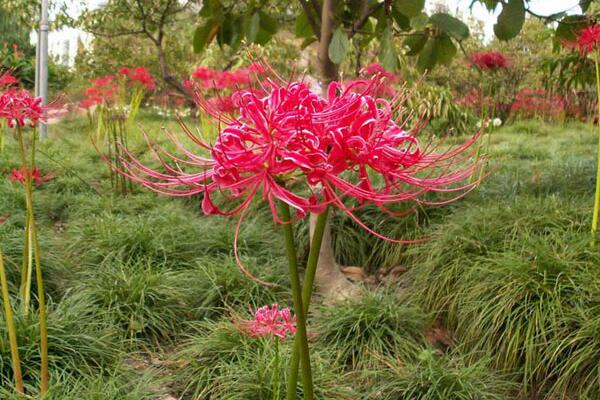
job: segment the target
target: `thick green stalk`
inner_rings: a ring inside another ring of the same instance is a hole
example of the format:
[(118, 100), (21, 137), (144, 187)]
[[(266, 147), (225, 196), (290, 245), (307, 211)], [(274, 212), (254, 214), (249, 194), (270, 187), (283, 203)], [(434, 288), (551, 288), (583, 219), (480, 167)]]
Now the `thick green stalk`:
[[(40, 333), (41, 373), (41, 388), (40, 392), (42, 396), (48, 391), (49, 383), (48, 360), (48, 341), (46, 317), (46, 310), (41, 263), (40, 251), (35, 223), (33, 204), (33, 185), (32, 180), (33, 164), (29, 170), (25, 148), (23, 134), (19, 127), (17, 130), (20, 148), (21, 159), (25, 178), (25, 182), (27, 213), (29, 221), (28, 228), (31, 239), (29, 246), (33, 248), (33, 253), (36, 269), (36, 279), (38, 296)], [(32, 147), (32, 161), (34, 160), (35, 138)], [(30, 285), (25, 290), (30, 291)]]
[(0, 281), (2, 292), (6, 322), (8, 332), (11, 356), (12, 366), (15, 381), (16, 391), (20, 394), (24, 394), (24, 390), (20, 362), (16, 331), (13, 318), (8, 287), (6, 274), (4, 266), (2, 253), (0, 250)]
[(275, 342), (275, 354), (274, 367), (272, 371), (272, 400), (279, 400), (280, 380), (280, 354), (279, 337), (272, 337)]
[(49, 387), (48, 348), (48, 334), (47, 327), (46, 308), (44, 288), (41, 266), (41, 261), (39, 244), (37, 236), (37, 231), (34, 219), (31, 225), (33, 240), (35, 264), (36, 268), (36, 280), (38, 297), (39, 313), (40, 335), (41, 370), (41, 390), (40, 392), (42, 396), (47, 392)]
[[(304, 277), (302, 297), (304, 312), (305, 316), (308, 315), (318, 261), (322, 242), (328, 216), (329, 207), (324, 212), (318, 215), (313, 234)], [(296, 384), (298, 376), (298, 370), (300, 358), (300, 345), (299, 338), (296, 336), (294, 340), (294, 344), (290, 362), (289, 376), (286, 396), (287, 400), (295, 400), (296, 392)]]
[(33, 210), (32, 199), (32, 178), (27, 159), (22, 129), (17, 124), (17, 136), (19, 144), (19, 150), (24, 178), (26, 205), (26, 223), (24, 237), (24, 241), (23, 262), (21, 279), (21, 294), (23, 302), (23, 311), (26, 316), (29, 311), (31, 284), (32, 258), (32, 243), (31, 226)]
[[(592, 244), (594, 245), (596, 241), (596, 234), (598, 225), (598, 221), (600, 209), (600, 120), (598, 124), (599, 138), (598, 144), (597, 163), (597, 168), (596, 185), (593, 216), (591, 230), (592, 234)], [(594, 56), (596, 75), (596, 80), (598, 111), (600, 117), (600, 57), (599, 52), (597, 49)]]
[[(283, 222), (282, 227), (283, 227), (286, 251), (288, 262), (291, 287), (296, 318), (297, 330), (295, 335), (299, 337), (300, 347), (300, 355), (302, 362), (302, 373), (303, 379), (304, 399), (309, 400), (313, 400), (314, 397), (310, 359), (307, 337), (306, 323), (298, 270), (296, 250), (294, 242), (294, 237), (289, 206), (285, 203), (280, 201), (278, 207)], [(293, 384), (288, 381), (288, 385)], [(294, 382), (294, 388), (296, 387)]]

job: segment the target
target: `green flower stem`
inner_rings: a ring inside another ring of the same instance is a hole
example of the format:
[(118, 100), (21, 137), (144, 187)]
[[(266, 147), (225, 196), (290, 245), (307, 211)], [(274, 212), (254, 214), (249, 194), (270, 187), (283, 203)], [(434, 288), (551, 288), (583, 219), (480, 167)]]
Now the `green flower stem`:
[(33, 240), (36, 275), (36, 279), (39, 311), (40, 337), (41, 367), (41, 396), (45, 395), (49, 387), (49, 376), (48, 343), (48, 336), (46, 310), (45, 296), (42, 271), (41, 266), (40, 250), (39, 245), (36, 226), (33, 220), (31, 227)]
[[(600, 209), (600, 121), (598, 125), (599, 137), (598, 145), (597, 164), (596, 189), (595, 192), (594, 208), (591, 231), (592, 233), (592, 244), (594, 245), (596, 241), (596, 235), (598, 224), (598, 220)], [(595, 67), (596, 75), (596, 83), (598, 103), (598, 111), (600, 116), (600, 57), (599, 52), (597, 49), (594, 54)]]
[(11, 356), (12, 363), (12, 367), (14, 375), (16, 390), (19, 394), (24, 394), (24, 390), (21, 370), (16, 331), (14, 323), (8, 287), (6, 274), (4, 266), (2, 253), (0, 250), (0, 281), (2, 292), (6, 322), (8, 332)]
[[(315, 226), (312, 239), (304, 277), (302, 298), (304, 309), (304, 315), (307, 316), (309, 309), (313, 288), (314, 280), (324, 233), (329, 211), (328, 207), (324, 212), (318, 215)], [(296, 395), (296, 384), (298, 376), (298, 370), (300, 358), (300, 345), (299, 338), (296, 336), (294, 340), (294, 344), (290, 362), (289, 379), (287, 389), (287, 400), (294, 400)], [(294, 383), (293, 386), (290, 382)]]
[[(296, 250), (294, 240), (293, 228), (291, 224), (291, 219), (289, 206), (285, 203), (280, 201), (278, 206), (282, 221), (284, 222), (282, 226), (284, 233), (285, 244), (288, 261), (291, 288), (293, 297), (294, 308), (296, 315), (297, 330), (296, 335), (299, 339), (300, 347), (300, 355), (302, 362), (302, 371), (304, 395), (304, 399), (309, 400), (313, 400), (314, 396), (312, 378), (309, 350), (307, 338), (306, 322), (298, 271)], [(296, 383), (288, 380), (288, 389), (291, 384), (295, 389)]]
[(279, 338), (277, 337), (272, 338), (275, 342), (275, 355), (274, 366), (272, 372), (272, 396), (273, 400), (279, 400), (279, 396), (280, 386), (279, 382), (280, 372), (280, 353)]
[[(41, 263), (40, 251), (35, 221), (33, 205), (33, 186), (32, 179), (33, 165), (28, 169), (27, 158), (22, 130), (18, 127), (18, 136), (21, 158), (25, 180), (27, 216), (28, 220), (27, 230), (28, 228), (27, 236), (30, 240), (29, 245), (32, 250), (35, 263), (39, 313), (40, 335), (41, 371), (40, 394), (45, 395), (48, 390), (49, 384), (48, 359), (48, 340), (46, 316), (46, 308)], [(31, 161), (34, 162), (35, 137), (32, 144), (32, 150)], [(30, 286), (25, 288), (27, 294), (30, 290)]]

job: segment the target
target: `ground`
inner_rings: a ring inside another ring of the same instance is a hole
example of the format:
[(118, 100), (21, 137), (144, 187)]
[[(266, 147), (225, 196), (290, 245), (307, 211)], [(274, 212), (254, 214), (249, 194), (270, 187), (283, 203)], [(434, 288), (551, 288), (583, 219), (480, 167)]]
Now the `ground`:
[[(445, 208), (425, 208), (399, 222), (367, 208), (361, 216), (380, 231), (395, 237), (429, 237), (424, 245), (402, 246), (380, 242), (338, 214), (334, 217), (335, 247), (340, 264), (363, 266), (365, 271), (351, 271), (364, 280), (362, 296), (337, 305), (315, 305), (309, 322), (317, 399), (595, 399), (600, 397), (600, 251), (590, 243), (597, 137), (592, 126), (576, 123), (560, 126), (529, 120), (496, 130), (491, 137), (489, 175), (469, 196)], [(109, 173), (89, 140), (91, 130), (85, 117), (52, 125), (49, 140), (41, 144), (37, 159), (42, 173), (52, 178), (35, 190), (44, 271), (48, 292), (52, 391), (49, 399), (168, 399), (271, 399), (273, 386), (272, 363), (275, 347), (272, 341), (251, 338), (240, 331), (239, 320), (249, 319), (251, 309), (274, 302), (290, 305), (281, 233), (270, 219), (269, 211), (257, 206), (240, 233), (243, 260), (257, 276), (281, 285), (267, 290), (241, 275), (232, 256), (234, 223), (227, 218), (202, 216), (198, 198), (178, 199), (162, 197), (138, 187), (125, 197), (111, 195)], [(0, 190), (0, 244), (6, 256), (13, 292), (20, 273), (24, 201), (20, 185), (2, 178)], [(38, 361), (36, 319), (18, 317), (19, 338), (25, 373), (32, 391), (35, 387)], [(0, 397), (9, 399), (10, 359), (3, 319), (0, 323)], [(14, 140), (0, 155), (0, 173), (6, 177), (18, 164)], [(139, 125), (157, 137), (163, 124), (176, 131), (176, 124), (144, 114)], [(306, 250), (306, 226), (298, 226), (297, 237)], [(289, 341), (280, 346), (284, 361), (289, 353)], [(285, 370), (280, 370), (278, 383), (283, 387)], [(141, 153), (144, 147), (136, 142), (133, 147)]]

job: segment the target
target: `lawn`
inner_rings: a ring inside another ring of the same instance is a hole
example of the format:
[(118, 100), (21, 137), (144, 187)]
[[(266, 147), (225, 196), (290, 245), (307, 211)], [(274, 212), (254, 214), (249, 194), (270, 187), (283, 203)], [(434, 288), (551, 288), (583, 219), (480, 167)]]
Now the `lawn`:
[[(591, 400), (600, 398), (600, 250), (590, 246), (590, 226), (594, 192), (596, 135), (591, 125), (569, 124), (564, 127), (526, 120), (494, 131), (489, 152), (491, 174), (465, 198), (444, 208), (423, 208), (402, 220), (392, 219), (369, 207), (360, 212), (363, 219), (389, 237), (430, 237), (426, 243), (408, 246), (385, 243), (359, 229), (348, 217), (334, 215), (335, 254), (341, 264), (364, 267), (370, 278), (355, 284), (362, 289), (354, 298), (335, 303), (317, 301), (308, 319), (316, 394), (318, 399), (572, 399)], [(66, 120), (50, 127), (50, 139), (40, 144), (36, 161), (42, 173), (52, 178), (34, 190), (42, 258), (48, 294), (51, 388), (48, 399), (271, 399), (274, 382), (284, 394), (285, 368), (272, 375), (274, 347), (271, 341), (249, 337), (240, 330), (240, 321), (251, 318), (252, 309), (272, 303), (291, 306), (282, 236), (266, 208), (257, 204), (242, 227), (239, 240), (243, 262), (260, 278), (281, 285), (271, 290), (252, 282), (239, 271), (233, 256), (234, 220), (203, 216), (199, 198), (177, 199), (162, 197), (137, 186), (125, 197), (111, 195), (109, 171), (90, 142), (91, 127), (85, 118)], [(0, 179), (0, 237), (16, 304), (25, 219), (22, 187), (6, 179)], [(24, 373), (30, 394), (38, 385), (38, 319), (17, 313), (17, 330)], [(11, 399), (12, 372), (4, 318), (0, 322), (0, 398)], [(152, 136), (161, 137), (161, 125), (177, 132), (175, 124), (143, 112), (138, 123)], [(15, 141), (9, 139), (0, 160), (0, 174), (5, 177), (19, 165)], [(307, 249), (307, 228), (297, 231), (301, 249)], [(290, 355), (291, 340), (280, 346), (284, 360)], [(381, 276), (393, 268), (406, 273)], [(141, 140), (131, 146), (142, 152)]]

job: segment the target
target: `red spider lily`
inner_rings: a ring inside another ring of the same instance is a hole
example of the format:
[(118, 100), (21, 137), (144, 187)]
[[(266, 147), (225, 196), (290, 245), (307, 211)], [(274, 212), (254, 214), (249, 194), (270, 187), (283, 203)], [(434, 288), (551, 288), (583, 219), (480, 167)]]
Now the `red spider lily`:
[(280, 309), (276, 303), (270, 306), (264, 306), (256, 310), (253, 320), (245, 322), (249, 325), (248, 332), (251, 336), (256, 336), (279, 337), (280, 339), (284, 339), (289, 335), (294, 335), (296, 331), (296, 320), (295, 316), (292, 316), (289, 308)]
[(395, 84), (399, 82), (400, 78), (398, 75), (392, 72), (385, 69), (384, 67), (377, 63), (372, 63), (363, 68), (361, 75), (369, 78), (375, 75), (379, 75), (385, 78), (390, 82)]
[(108, 75), (90, 81), (92, 86), (85, 90), (86, 99), (80, 102), (80, 106), (84, 108), (89, 108), (94, 105), (107, 104), (114, 102), (116, 100), (118, 92), (118, 86), (113, 75)]
[(144, 66), (140, 66), (131, 70), (127, 68), (121, 68), (120, 72), (122, 74), (130, 79), (131, 83), (137, 83), (141, 85), (145, 90), (151, 91), (156, 89), (156, 86), (154, 78), (148, 70)]
[(485, 71), (496, 71), (501, 69), (505, 69), (509, 67), (509, 62), (507, 58), (501, 53), (497, 51), (490, 51), (488, 52), (476, 52), (472, 53), (469, 57), (471, 64), (476, 66)]
[[(282, 223), (276, 211), (276, 200), (283, 201), (295, 209), (299, 219), (309, 212), (320, 213), (329, 205), (336, 206), (367, 230), (380, 238), (396, 242), (408, 242), (384, 237), (366, 226), (354, 214), (356, 209), (370, 203), (393, 215), (387, 205), (410, 200), (422, 204), (444, 204), (462, 196), (479, 182), (463, 184), (480, 165), (470, 162), (480, 132), (461, 145), (442, 150), (442, 144), (423, 144), (417, 137), (424, 123), (404, 107), (408, 94), (400, 95), (390, 101), (374, 96), (382, 82), (381, 76), (368, 80), (356, 81), (348, 85), (332, 82), (325, 99), (302, 82), (286, 82), (277, 77), (265, 79), (260, 90), (242, 90), (234, 93), (233, 100), (241, 112), (237, 118), (222, 112), (197, 93), (196, 101), (204, 111), (218, 119), (223, 126), (214, 144), (210, 145), (194, 134), (182, 124), (183, 130), (191, 141), (200, 148), (200, 152), (188, 150), (172, 133), (167, 134), (182, 155), (174, 155), (157, 144), (150, 143), (153, 153), (166, 171), (162, 172), (144, 165), (125, 148), (120, 173), (157, 192), (174, 196), (189, 196), (203, 193), (202, 208), (206, 214), (240, 215), (234, 243), (237, 259), (237, 236), (240, 225), (253, 198), (260, 193), (270, 206), (276, 222)], [(422, 198), (427, 192), (458, 193), (453, 198), (435, 203), (426, 201)], [(417, 119), (417, 123), (408, 131), (408, 121)], [(219, 203), (215, 202), (216, 195), (220, 195), (227, 201)]]
[[(28, 172), (29, 171), (23, 168), (18, 169), (13, 169), (9, 178), (12, 181), (16, 182), (25, 183)], [(31, 173), (31, 177), (32, 181), (39, 185), (43, 184), (46, 181), (50, 179), (49, 176), (42, 177), (39, 172), (39, 170), (36, 166)]]
[(0, 94), (0, 118), (6, 119), (8, 126), (12, 128), (16, 125), (23, 128), (27, 122), (31, 127), (35, 127), (40, 120), (43, 119), (43, 109), (41, 103), (43, 99), (32, 97), (29, 92), (23, 89), (15, 88), (11, 88)]
[(13, 76), (9, 73), (6, 73), (0, 76), (0, 88), (3, 88), (12, 86), (18, 83), (18, 79)]
[(231, 71), (220, 71), (205, 67), (197, 67), (192, 74), (192, 79), (200, 84), (200, 86), (205, 89), (239, 89), (249, 86), (255, 76), (260, 75), (266, 72), (266, 69), (261, 65), (257, 63), (254, 63), (245, 68), (241, 68)]
[(588, 55), (591, 52), (598, 49), (600, 44), (600, 24), (595, 24), (581, 30), (579, 35), (576, 40), (576, 45), (579, 50), (581, 55), (584, 56)]
[(565, 111), (567, 106), (564, 98), (560, 96), (549, 96), (544, 89), (522, 89), (516, 96), (511, 108), (512, 111), (526, 117), (530, 117), (543, 115), (550, 116), (555, 116)]

